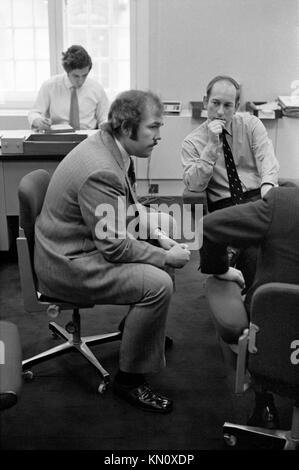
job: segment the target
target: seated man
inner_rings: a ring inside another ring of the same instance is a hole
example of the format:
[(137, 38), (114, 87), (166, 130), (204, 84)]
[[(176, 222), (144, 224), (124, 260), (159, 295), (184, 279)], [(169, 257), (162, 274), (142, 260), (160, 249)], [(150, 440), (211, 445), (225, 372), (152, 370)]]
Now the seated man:
[[(182, 162), (184, 170), (183, 178), (186, 188), (192, 191), (207, 191), (208, 208), (209, 212), (233, 205), (256, 200), (265, 195), (267, 191), (278, 183), (278, 172), (279, 166), (275, 156), (272, 144), (262, 123), (258, 118), (252, 115), (236, 115), (240, 100), (240, 86), (234, 79), (228, 76), (217, 76), (211, 80), (207, 87), (204, 103), (207, 109), (207, 120), (188, 135), (184, 140), (182, 146)], [(256, 254), (253, 249), (248, 249), (239, 257), (237, 266), (242, 270), (246, 266), (244, 273), (247, 283), (252, 282), (255, 269)]]
[[(299, 283), (299, 188), (286, 188), (280, 187), (273, 189), (261, 200), (220, 210), (208, 215), (203, 218), (203, 244), (200, 250), (201, 266), (201, 272), (209, 274), (214, 274), (214, 278), (208, 278), (207, 282), (213, 319), (219, 334), (226, 343), (238, 343), (238, 338), (249, 323), (250, 306), (252, 295), (258, 286), (271, 282)], [(239, 248), (245, 248), (252, 245), (258, 248), (257, 268), (253, 284), (248, 289), (244, 303), (241, 294), (241, 290), (244, 286), (244, 279), (241, 272), (229, 266), (227, 247), (230, 243)], [(257, 392), (255, 410), (248, 424), (258, 426), (277, 427), (278, 423), (277, 414), (271, 394)]]
[(92, 59), (82, 46), (74, 45), (67, 49), (66, 53), (62, 53), (62, 65), (66, 73), (54, 76), (43, 83), (40, 89), (35, 103), (33, 108), (28, 115), (29, 125), (36, 130), (50, 130), (52, 125), (69, 125), (75, 129), (96, 129), (106, 120), (109, 104), (107, 96), (102, 86), (95, 80), (87, 76), (92, 68)]
[[(182, 268), (191, 257), (187, 245), (179, 244), (165, 235), (159, 228), (159, 217), (148, 217), (151, 213), (137, 202), (128, 173), (131, 168), (131, 155), (142, 158), (148, 158), (160, 139), (160, 128), (162, 124), (163, 107), (159, 98), (151, 92), (131, 90), (120, 94), (111, 105), (108, 120), (97, 133), (84, 140), (69, 153), (58, 166), (51, 179), (41, 213), (36, 222), (35, 265), (40, 290), (42, 294), (80, 303), (131, 305), (124, 323), (119, 362), (119, 369), (114, 382), (114, 389), (116, 393), (135, 405), (149, 411), (165, 413), (172, 410), (172, 400), (153, 391), (145, 380), (144, 374), (156, 373), (165, 366), (164, 345), (167, 313), (173, 290), (173, 283), (169, 274), (164, 269), (168, 267)], [(156, 246), (141, 239), (148, 237), (160, 242)]]

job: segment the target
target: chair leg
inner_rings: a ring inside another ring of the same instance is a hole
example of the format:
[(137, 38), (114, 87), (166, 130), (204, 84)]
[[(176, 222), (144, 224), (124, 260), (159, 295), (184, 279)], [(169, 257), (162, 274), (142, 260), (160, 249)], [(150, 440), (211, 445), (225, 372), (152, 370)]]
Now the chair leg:
[(68, 342), (62, 344), (45, 351), (26, 360), (22, 361), (22, 367), (23, 371), (29, 368), (34, 365), (64, 354), (74, 346)]
[(299, 450), (299, 407), (294, 406), (293, 410), (291, 430), (286, 431), (277, 429), (271, 430), (264, 428), (245, 425), (234, 424), (226, 421), (223, 426), (223, 434), (225, 443), (229, 446), (236, 446), (239, 440), (249, 438), (251, 435), (256, 445), (260, 444), (263, 447), (269, 448), (269, 444), (273, 448), (278, 448), (285, 450)]
[(104, 385), (108, 385), (110, 381), (110, 374), (107, 372), (94, 355), (85, 342), (82, 342), (78, 345), (74, 345), (78, 352), (79, 352), (99, 371), (103, 378)]
[(49, 324), (49, 328), (52, 332), (54, 335), (58, 335), (59, 336), (64, 340), (70, 343), (73, 343), (73, 335), (67, 332), (67, 330), (60, 325), (55, 322), (50, 322)]
[(87, 344), (93, 345), (115, 341), (121, 339), (122, 333), (119, 331), (111, 333), (81, 337), (80, 324), (80, 316), (78, 310), (76, 309), (73, 314), (73, 321), (69, 323), (65, 328), (55, 322), (49, 322), (49, 329), (66, 342), (37, 355), (22, 362), (22, 366), (23, 370), (27, 370), (32, 366), (68, 352), (69, 350), (73, 348), (82, 354), (91, 364), (95, 366), (102, 376), (103, 380), (99, 387), (99, 392), (102, 393), (106, 388), (110, 381), (110, 376), (91, 351)]
[(121, 339), (122, 333), (120, 332), (113, 332), (115, 333), (110, 333), (98, 335), (86, 336), (81, 338), (84, 343), (91, 345), (101, 344), (102, 343), (115, 341)]

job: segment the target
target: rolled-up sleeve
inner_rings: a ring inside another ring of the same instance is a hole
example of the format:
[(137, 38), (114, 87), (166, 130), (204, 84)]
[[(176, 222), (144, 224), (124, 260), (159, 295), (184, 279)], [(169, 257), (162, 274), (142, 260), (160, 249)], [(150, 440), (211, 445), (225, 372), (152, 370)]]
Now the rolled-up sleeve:
[(33, 122), (36, 118), (45, 117), (49, 117), (50, 98), (49, 87), (48, 82), (44, 82), (46, 83), (43, 83), (39, 91), (35, 102), (33, 108), (29, 111), (28, 116), (29, 125), (32, 127)]
[(213, 174), (214, 166), (217, 160), (219, 149), (221, 152), (221, 146), (207, 143), (207, 141), (203, 138), (199, 134), (193, 142), (187, 138), (183, 141), (181, 153), (181, 158), (183, 169), (183, 180), (186, 187), (191, 191), (203, 191), (206, 189)]

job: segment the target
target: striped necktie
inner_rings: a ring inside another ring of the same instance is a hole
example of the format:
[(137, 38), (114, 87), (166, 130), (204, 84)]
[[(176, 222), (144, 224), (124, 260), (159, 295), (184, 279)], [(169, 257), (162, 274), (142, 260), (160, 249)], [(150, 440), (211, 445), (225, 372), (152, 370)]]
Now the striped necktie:
[(76, 129), (80, 129), (79, 109), (79, 107), (77, 93), (76, 87), (72, 87), (71, 90), (70, 112), (69, 117), (69, 122), (72, 127), (76, 130)]
[(228, 132), (224, 129), (222, 134), (223, 142), (223, 149), (226, 168), (227, 172), (230, 191), (233, 205), (240, 204), (243, 200), (243, 193), (242, 186), (234, 161), (232, 152), (228, 143), (225, 134)]

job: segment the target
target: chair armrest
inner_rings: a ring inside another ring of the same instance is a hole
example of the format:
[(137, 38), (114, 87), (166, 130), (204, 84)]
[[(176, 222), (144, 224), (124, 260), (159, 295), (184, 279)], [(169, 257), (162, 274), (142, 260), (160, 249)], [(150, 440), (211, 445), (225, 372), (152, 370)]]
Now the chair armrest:
[(186, 188), (185, 188), (183, 192), (183, 203), (186, 204), (190, 204), (192, 208), (193, 207), (197, 204), (199, 204), (203, 205), (203, 213), (204, 215), (208, 212), (207, 197), (206, 191), (200, 191), (202, 192), (195, 191), (191, 191)]

